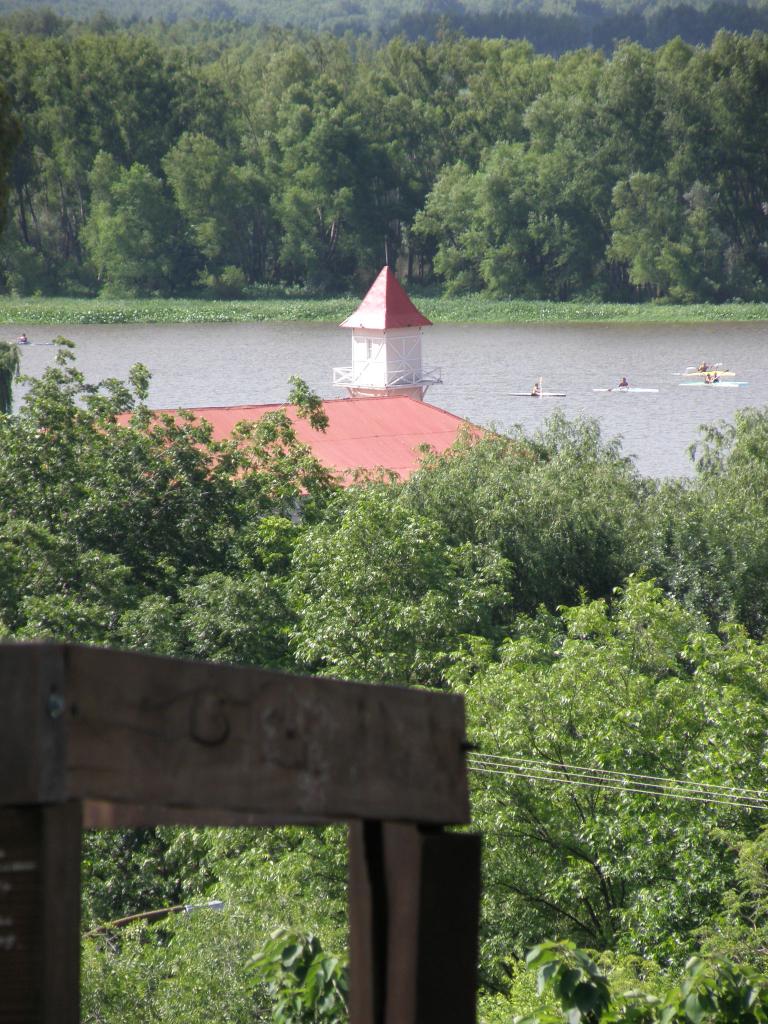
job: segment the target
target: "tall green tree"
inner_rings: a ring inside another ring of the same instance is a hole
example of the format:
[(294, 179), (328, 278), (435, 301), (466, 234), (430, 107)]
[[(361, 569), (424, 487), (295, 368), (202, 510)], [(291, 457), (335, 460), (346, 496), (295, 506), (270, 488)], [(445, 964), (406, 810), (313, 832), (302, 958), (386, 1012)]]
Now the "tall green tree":
[(300, 540), (295, 551), (290, 586), (297, 617), (293, 641), (298, 661), (320, 671), (360, 680), (440, 685), (450, 652), (465, 631), (490, 631), (496, 613), (505, 606), (506, 563), (491, 549), (469, 543), (451, 545), (439, 523), (407, 508), (393, 483), (359, 488), (341, 497), (326, 520), (310, 529)]
[(462, 446), (443, 455), (427, 455), (422, 469), (405, 483), (403, 499), (410, 509), (443, 525), (451, 545), (466, 543), (488, 546), (499, 553), (512, 568), (508, 588), (514, 610), (534, 613), (541, 603), (550, 609), (576, 601), (582, 592), (594, 597), (609, 596), (613, 588), (645, 564), (641, 539), (645, 534), (647, 485), (622, 453), (616, 441), (604, 439), (595, 420), (570, 421), (557, 414), (530, 438), (519, 432), (511, 437), (489, 434), (481, 439), (470, 439)]
[(168, 294), (184, 281), (179, 279), (182, 267), (179, 217), (174, 205), (165, 193), (162, 181), (153, 175), (146, 166), (135, 164), (128, 169), (121, 168), (109, 154), (101, 153), (96, 156), (90, 178), (93, 197), (89, 216), (83, 228), (82, 235), (88, 253), (96, 268), (98, 279), (105, 293), (123, 295)]
[[(88, 215), (91, 190), (89, 175), (98, 152), (105, 151), (123, 168), (139, 162), (157, 174), (160, 159), (183, 124), (179, 97), (187, 80), (180, 69), (174, 74), (163, 50), (146, 36), (115, 31), (102, 34), (76, 33), (71, 36), (5, 35), (0, 42), (3, 52), (4, 80), (24, 128), (23, 139), (14, 161), (12, 215), (16, 221), (19, 243), (11, 269), (24, 290), (82, 287), (93, 281), (84, 265), (85, 255), (81, 232)], [(42, 262), (37, 274), (30, 253)]]
[(264, 279), (272, 262), (270, 255), (275, 243), (269, 244), (273, 229), (269, 194), (263, 174), (254, 163), (238, 164), (236, 157), (206, 135), (186, 133), (164, 157), (163, 166), (178, 207), (188, 227), (194, 243), (214, 276), (228, 266), (239, 267), (248, 282)]
[(702, 611), (713, 623), (740, 622), (755, 636), (762, 636), (768, 626), (768, 529), (764, 494), (768, 448), (768, 414), (762, 409), (737, 410), (732, 423), (721, 422), (705, 426), (694, 449), (696, 476), (692, 483), (668, 482), (654, 501), (649, 523), (657, 524), (644, 538), (652, 571), (682, 601)]

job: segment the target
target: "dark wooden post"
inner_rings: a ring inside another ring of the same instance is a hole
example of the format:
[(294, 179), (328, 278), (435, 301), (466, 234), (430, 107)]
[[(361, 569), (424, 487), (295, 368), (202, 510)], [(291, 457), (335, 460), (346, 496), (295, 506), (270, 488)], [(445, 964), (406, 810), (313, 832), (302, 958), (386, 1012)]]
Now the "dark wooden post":
[(5, 1024), (79, 1024), (80, 875), (81, 821), (79, 804), (72, 802), (58, 805), (0, 808), (0, 975), (3, 984), (0, 993), (0, 1023)]
[(451, 834), (407, 824), (369, 822), (352, 824), (350, 831), (350, 1024), (445, 1024), (474, 1024), (480, 887), (480, 837), (472, 834)]
[(349, 877), (348, 887), (350, 952), (350, 1024), (384, 1024), (386, 997), (386, 970), (388, 929), (386, 884), (384, 874), (384, 853), (381, 821), (350, 822), (348, 847)]

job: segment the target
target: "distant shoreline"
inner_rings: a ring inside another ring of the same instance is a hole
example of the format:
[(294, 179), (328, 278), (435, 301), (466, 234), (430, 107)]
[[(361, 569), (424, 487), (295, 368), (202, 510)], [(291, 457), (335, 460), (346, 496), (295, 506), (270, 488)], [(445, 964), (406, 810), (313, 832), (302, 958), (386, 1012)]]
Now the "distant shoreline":
[[(274, 298), (250, 300), (136, 299), (0, 298), (0, 326), (145, 323), (320, 322), (338, 323), (354, 310), (362, 297), (346, 296), (331, 298)], [(601, 303), (584, 301), (560, 302), (525, 300), (494, 300), (478, 295), (459, 297), (422, 297), (412, 293), (413, 301), (424, 314), (436, 323), (473, 323), (520, 324), (573, 322), (616, 323), (691, 323), (768, 321), (768, 303), (693, 304), (689, 305)]]

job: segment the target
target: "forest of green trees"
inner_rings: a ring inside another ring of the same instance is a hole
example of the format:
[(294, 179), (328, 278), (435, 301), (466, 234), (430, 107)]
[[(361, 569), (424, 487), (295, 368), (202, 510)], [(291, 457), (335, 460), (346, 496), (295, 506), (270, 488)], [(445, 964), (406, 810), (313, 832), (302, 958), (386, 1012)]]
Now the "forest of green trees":
[[(205, 423), (152, 417), (146, 407), (148, 372), (137, 365), (128, 381), (86, 385), (63, 339), (54, 365), (31, 384), (17, 412), (0, 416), (0, 631), (5, 638), (53, 638), (463, 693), (470, 737), (484, 755), (524, 757), (674, 779), (737, 793), (764, 790), (768, 720), (768, 412), (743, 409), (732, 424), (703, 429), (691, 478), (665, 481), (646, 479), (593, 422), (553, 417), (536, 435), (466, 437), (445, 455), (426, 454), (420, 470), (404, 484), (374, 477), (344, 490), (311, 458), (280, 411), (244, 428), (227, 442), (214, 442)], [(484, 834), (484, 905), (481, 938), (482, 1019), (496, 1024), (537, 1008), (533, 981), (520, 962), (525, 951), (547, 937), (592, 948), (616, 984), (665, 993), (693, 952), (728, 957), (748, 972), (768, 972), (768, 836), (765, 811), (730, 798), (690, 800), (541, 783), (518, 775), (472, 775), (473, 826)], [(84, 1021), (251, 1022), (282, 983), (274, 945), (255, 963), (253, 958), (278, 928), (300, 931), (307, 959), (326, 949), (329, 985), (339, 971), (345, 945), (345, 847), (342, 829), (200, 830), (165, 828), (87, 835), (84, 868)], [(133, 912), (206, 899), (224, 900), (224, 908), (103, 932), (96, 926)], [(341, 994), (333, 988), (329, 1016), (268, 1017), (288, 1021), (340, 1020)], [(295, 396), (312, 416), (311, 397), (296, 381)], [(763, 1015), (712, 1018), (761, 1022)]]
[(587, 47), (551, 58), (521, 40), (473, 39), (448, 32), (433, 43), (396, 38), (382, 46), (364, 38), (317, 35), (287, 29), (209, 30), (117, 29), (0, 33), (6, 135), (19, 123), (22, 137), (13, 152), (7, 226), (0, 244), (0, 282), (14, 294), (257, 296), (279, 286), (314, 292), (364, 288), (385, 260), (400, 258), (410, 280), (433, 281), (453, 293), (480, 292), (496, 297), (693, 301), (764, 300), (768, 295), (768, 112), (768, 35), (719, 33), (709, 47), (694, 47), (676, 39), (655, 50), (624, 42), (608, 54)]

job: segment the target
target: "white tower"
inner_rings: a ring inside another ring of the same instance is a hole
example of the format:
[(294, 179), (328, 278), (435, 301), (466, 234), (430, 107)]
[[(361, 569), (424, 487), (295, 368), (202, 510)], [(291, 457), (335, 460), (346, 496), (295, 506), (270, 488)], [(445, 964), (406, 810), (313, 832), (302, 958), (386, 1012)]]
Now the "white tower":
[(385, 265), (358, 308), (339, 326), (352, 329), (352, 367), (335, 367), (333, 385), (346, 388), (351, 397), (385, 397), (395, 395), (406, 395), (421, 401), (428, 387), (442, 382), (439, 368), (424, 369), (422, 363), (421, 328), (432, 324), (415, 307), (389, 268)]

